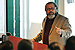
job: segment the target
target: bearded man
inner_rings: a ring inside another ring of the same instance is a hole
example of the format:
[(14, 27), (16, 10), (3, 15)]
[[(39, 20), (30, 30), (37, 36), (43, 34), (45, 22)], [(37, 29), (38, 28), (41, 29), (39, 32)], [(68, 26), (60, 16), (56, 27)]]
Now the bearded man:
[(69, 23), (69, 19), (68, 18), (63, 16), (64, 15), (61, 15), (57, 12), (58, 8), (56, 4), (53, 2), (48, 2), (45, 6), (45, 10), (47, 15), (44, 19), (42, 24), (42, 28), (40, 32), (37, 36), (30, 40), (37, 41), (38, 41), (42, 40), (43, 44), (47, 44), (48, 45), (53, 42), (57, 42), (61, 44), (62, 45), (66, 44), (64, 43), (66, 38), (68, 38), (70, 35), (72, 31), (71, 29), (71, 25)]

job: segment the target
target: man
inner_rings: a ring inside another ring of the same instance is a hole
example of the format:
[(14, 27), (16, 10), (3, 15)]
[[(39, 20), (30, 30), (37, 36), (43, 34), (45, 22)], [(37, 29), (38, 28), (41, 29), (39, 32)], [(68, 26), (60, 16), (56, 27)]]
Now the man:
[(72, 26), (69, 24), (68, 18), (65, 17), (61, 15), (57, 12), (58, 8), (56, 4), (53, 2), (48, 2), (45, 6), (45, 10), (47, 15), (44, 19), (42, 24), (43, 28), (42, 28), (40, 33), (35, 37), (31, 40), (35, 41), (39, 41), (42, 40), (43, 44), (47, 44), (48, 45), (53, 42), (57, 42), (62, 44), (63, 46), (64, 40), (65, 39), (70, 36), (71, 32), (72, 32), (70, 27)]
[(33, 50), (33, 42), (30, 40), (26, 39), (22, 39), (18, 44), (18, 50)]

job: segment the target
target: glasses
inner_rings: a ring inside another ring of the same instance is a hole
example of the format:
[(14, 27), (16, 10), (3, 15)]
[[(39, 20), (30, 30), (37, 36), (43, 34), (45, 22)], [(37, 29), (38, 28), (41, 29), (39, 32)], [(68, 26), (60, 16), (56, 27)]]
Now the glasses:
[(56, 8), (51, 8), (45, 9), (49, 11), (51, 10), (55, 10), (57, 8), (55, 7)]

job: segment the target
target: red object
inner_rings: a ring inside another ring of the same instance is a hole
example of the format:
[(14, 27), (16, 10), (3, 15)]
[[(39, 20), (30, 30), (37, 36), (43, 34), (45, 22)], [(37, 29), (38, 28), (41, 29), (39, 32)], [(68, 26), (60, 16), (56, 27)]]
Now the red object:
[[(17, 50), (18, 49), (17, 46), (18, 48), (18, 43), (22, 38), (15, 37), (13, 36), (9, 36), (9, 42), (10, 40), (13, 44), (13, 50)], [(34, 48), (33, 46), (33, 50), (42, 50), (47, 48), (48, 46), (47, 45), (36, 42), (33, 42)]]
[(35, 42), (33, 42), (34, 47), (33, 50), (40, 50), (47, 49), (48, 46), (47, 45)]

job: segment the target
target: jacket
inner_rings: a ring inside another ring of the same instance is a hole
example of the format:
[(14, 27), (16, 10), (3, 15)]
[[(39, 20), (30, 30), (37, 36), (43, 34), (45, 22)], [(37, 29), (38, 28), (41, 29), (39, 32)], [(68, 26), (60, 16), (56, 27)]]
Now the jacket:
[[(50, 31), (49, 34), (49, 44), (53, 42), (57, 42), (61, 44), (62, 45), (66, 44), (65, 43), (65, 40), (69, 37), (72, 32), (70, 22), (69, 24), (69, 19), (59, 14), (57, 14), (56, 18), (55, 18)], [(37, 36), (33, 38), (35, 41), (40, 41), (41, 39), (43, 43), (43, 38), (45, 27), (46, 22), (47, 18), (48, 17), (45, 17), (42, 24), (42, 28), (40, 32)], [(63, 30), (62, 33), (62, 37), (61, 37), (59, 36), (61, 35), (57, 34), (55, 26)]]

